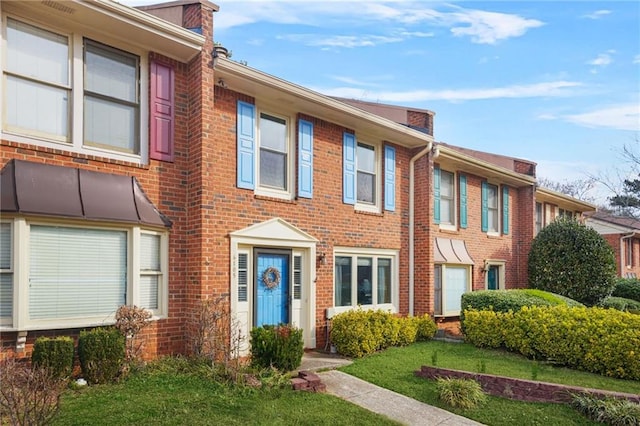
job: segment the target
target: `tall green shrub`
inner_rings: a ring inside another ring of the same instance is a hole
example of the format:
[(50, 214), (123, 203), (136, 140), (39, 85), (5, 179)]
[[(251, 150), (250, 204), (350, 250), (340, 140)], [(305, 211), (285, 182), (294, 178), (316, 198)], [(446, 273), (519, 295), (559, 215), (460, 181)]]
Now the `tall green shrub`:
[(615, 286), (616, 264), (613, 250), (603, 237), (594, 230), (574, 220), (566, 219), (559, 219), (542, 229), (533, 241), (528, 259), (529, 287), (535, 288), (563, 295), (589, 306), (597, 305), (610, 295)]
[(617, 279), (615, 288), (612, 294), (612, 296), (624, 298), (634, 300), (640, 303), (640, 280), (636, 279), (620, 278)]
[(125, 338), (116, 328), (96, 328), (89, 331), (81, 331), (78, 342), (78, 354), (83, 375), (86, 380), (91, 383), (106, 383), (115, 381), (123, 366), (125, 358)]
[(250, 333), (251, 335), (251, 360), (253, 366), (264, 368), (274, 367), (281, 371), (291, 371), (300, 366), (303, 353), (303, 345), (302, 330), (298, 328), (288, 325), (281, 325), (275, 326), (265, 325), (265, 326), (253, 328)]
[(53, 377), (61, 379), (68, 378), (71, 374), (73, 369), (74, 353), (74, 341), (69, 337), (64, 336), (54, 338), (40, 337), (35, 340), (32, 356), (32, 363), (34, 367), (45, 367)]

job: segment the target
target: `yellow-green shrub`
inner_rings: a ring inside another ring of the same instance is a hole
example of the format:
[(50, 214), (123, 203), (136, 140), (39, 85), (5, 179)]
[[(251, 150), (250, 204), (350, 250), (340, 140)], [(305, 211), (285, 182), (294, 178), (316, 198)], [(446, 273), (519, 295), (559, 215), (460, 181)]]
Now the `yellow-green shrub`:
[(391, 346), (402, 346), (414, 343), (420, 330), (422, 340), (434, 336), (436, 327), (432, 319), (428, 316), (415, 318), (411, 317), (398, 317), (392, 313), (380, 310), (367, 310), (357, 309), (336, 315), (332, 320), (330, 340), (339, 353), (346, 356), (357, 358)]
[(413, 320), (416, 326), (417, 332), (416, 336), (416, 340), (420, 341), (424, 341), (429, 340), (433, 338), (437, 331), (437, 326), (432, 318), (427, 314), (423, 314), (425, 315), (413, 317)]
[(640, 316), (624, 312), (599, 308), (570, 308), (565, 306), (545, 307), (523, 307), (519, 312), (467, 311), (465, 317), (465, 339), (475, 345), (486, 347), (497, 347), (501, 346), (529, 357), (549, 360), (572, 367), (609, 376), (627, 379), (640, 379)]

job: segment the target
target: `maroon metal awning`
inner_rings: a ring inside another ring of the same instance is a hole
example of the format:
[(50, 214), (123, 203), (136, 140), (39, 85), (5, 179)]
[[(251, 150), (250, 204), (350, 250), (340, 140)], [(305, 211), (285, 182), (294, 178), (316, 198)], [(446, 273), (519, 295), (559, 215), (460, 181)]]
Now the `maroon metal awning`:
[(4, 213), (16, 213), (107, 221), (114, 221), (168, 227), (172, 227), (172, 222), (158, 210), (146, 195), (135, 177), (98, 172), (68, 167), (44, 164), (14, 159), (5, 165), (0, 174), (0, 210)]

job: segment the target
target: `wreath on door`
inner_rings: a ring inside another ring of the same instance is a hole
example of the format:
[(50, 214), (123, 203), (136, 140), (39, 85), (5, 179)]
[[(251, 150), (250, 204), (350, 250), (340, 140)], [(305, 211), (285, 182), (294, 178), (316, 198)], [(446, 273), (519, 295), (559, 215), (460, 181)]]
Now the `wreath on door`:
[(265, 269), (265, 270), (262, 276), (262, 280), (265, 286), (270, 290), (275, 288), (279, 285), (281, 280), (281, 276), (280, 272), (277, 268), (273, 267), (269, 267)]

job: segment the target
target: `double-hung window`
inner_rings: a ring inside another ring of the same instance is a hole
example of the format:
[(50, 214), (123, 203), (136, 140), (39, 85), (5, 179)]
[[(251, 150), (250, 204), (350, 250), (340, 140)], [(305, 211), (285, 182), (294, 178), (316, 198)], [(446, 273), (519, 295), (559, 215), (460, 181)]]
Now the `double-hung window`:
[(357, 173), (356, 177), (357, 185), (357, 202), (369, 205), (375, 205), (377, 198), (377, 172), (376, 150), (374, 146), (358, 142), (356, 155)]
[(496, 185), (486, 184), (487, 192), (487, 198), (488, 226), (488, 232), (491, 232), (495, 233), (499, 232), (499, 199), (498, 188)]
[(334, 298), (334, 307), (339, 308), (350, 308), (358, 306), (389, 306), (397, 304), (397, 289), (398, 291), (396, 264), (397, 255), (396, 251), (368, 252), (359, 252), (348, 250), (336, 253), (335, 257)]
[(75, 33), (65, 33), (8, 17), (6, 21), (6, 54), (3, 68), (4, 88), (2, 130), (3, 138), (55, 148), (62, 148), (73, 152), (104, 156), (121, 160), (139, 162), (146, 160), (149, 148), (140, 142), (149, 134), (143, 106), (147, 98), (140, 89), (149, 86), (145, 74), (147, 63), (141, 52), (133, 53), (123, 51)]
[(440, 175), (440, 224), (449, 225), (455, 225), (455, 182), (453, 173), (441, 170)]
[(289, 141), (287, 120), (262, 112), (261, 111), (259, 119), (259, 187), (286, 192), (289, 188), (288, 176), (289, 162)]
[(537, 235), (541, 230), (543, 226), (543, 207), (542, 203), (536, 202), (535, 205), (535, 235)]
[(633, 245), (633, 239), (628, 237), (625, 241), (625, 258), (626, 262), (625, 262), (627, 267), (632, 267), (634, 266)]

